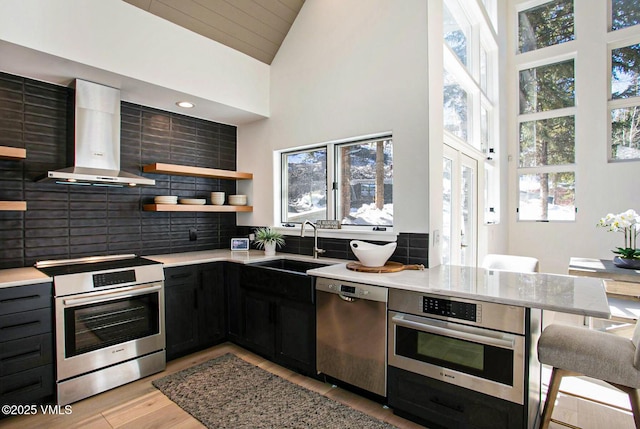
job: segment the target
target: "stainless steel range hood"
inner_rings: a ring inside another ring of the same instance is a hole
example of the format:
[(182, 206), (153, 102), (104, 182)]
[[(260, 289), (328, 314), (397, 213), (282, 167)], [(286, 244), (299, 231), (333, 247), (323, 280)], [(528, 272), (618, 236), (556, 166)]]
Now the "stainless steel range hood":
[(75, 138), (73, 144), (74, 159), (72, 167), (47, 172), (37, 181), (54, 181), (59, 184), (104, 186), (121, 187), (126, 186), (155, 185), (155, 180), (150, 179), (120, 170), (120, 90), (102, 85), (82, 80), (76, 79), (74, 83), (75, 88), (74, 129)]

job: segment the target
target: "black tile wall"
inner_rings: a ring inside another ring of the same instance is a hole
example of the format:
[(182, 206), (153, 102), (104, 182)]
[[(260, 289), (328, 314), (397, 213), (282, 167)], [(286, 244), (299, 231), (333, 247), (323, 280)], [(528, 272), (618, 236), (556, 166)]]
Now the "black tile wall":
[[(0, 72), (0, 145), (27, 148), (27, 160), (0, 160), (0, 200), (26, 200), (28, 210), (24, 212), (0, 212), (0, 268), (30, 266), (37, 260), (124, 253), (153, 254), (179, 252), (229, 247), (230, 238), (237, 235), (235, 213), (171, 213), (142, 211), (142, 204), (152, 203), (154, 195), (208, 198), (211, 191), (236, 192), (236, 181), (140, 173), (142, 165), (159, 162), (232, 170), (236, 170), (236, 127), (211, 122), (123, 102), (121, 108), (121, 169), (155, 179), (156, 187), (128, 188), (86, 188), (35, 182), (35, 178), (49, 170), (68, 167), (67, 157), (74, 154), (68, 148), (67, 108), (71, 105), (73, 93), (69, 89)], [(197, 240), (189, 241), (190, 229), (197, 230)]]
[[(428, 255), (429, 235), (426, 233), (399, 233), (397, 239), (397, 246), (390, 260), (404, 264), (421, 264), (428, 268)], [(352, 260), (357, 260), (349, 245), (351, 239), (324, 238), (318, 237), (318, 247), (327, 251), (319, 257)], [(302, 255), (313, 256), (313, 236), (309, 236), (301, 237), (297, 235), (286, 235), (284, 246), (278, 249), (279, 252)], [(238, 237), (247, 237), (256, 227), (237, 227)], [(382, 245), (388, 242), (366, 240), (372, 243)]]

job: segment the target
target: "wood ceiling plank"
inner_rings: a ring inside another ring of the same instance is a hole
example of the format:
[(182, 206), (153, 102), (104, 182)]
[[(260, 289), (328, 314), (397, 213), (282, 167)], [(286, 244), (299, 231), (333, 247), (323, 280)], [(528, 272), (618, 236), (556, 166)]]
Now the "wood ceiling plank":
[(192, 23), (194, 19), (209, 27), (226, 34), (232, 38), (262, 50), (267, 53), (276, 51), (280, 42), (275, 43), (267, 39), (260, 34), (250, 29), (231, 20), (224, 14), (218, 13), (203, 6), (196, 1), (192, 0), (162, 0), (157, 3), (161, 3), (168, 7), (165, 13), (172, 15), (172, 20), (184, 19), (185, 15), (190, 18)]

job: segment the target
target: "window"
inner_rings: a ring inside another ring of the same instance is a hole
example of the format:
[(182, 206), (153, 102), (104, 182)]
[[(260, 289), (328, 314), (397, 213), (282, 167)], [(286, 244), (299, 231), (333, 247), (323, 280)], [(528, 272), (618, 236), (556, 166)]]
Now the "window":
[[(518, 12), (519, 52), (523, 53), (538, 49), (535, 68), (522, 62), (518, 71), (519, 83), (518, 150), (518, 219), (538, 221), (575, 221), (575, 83), (575, 58), (557, 60), (557, 52), (545, 56), (544, 48), (574, 40), (574, 25), (573, 0), (554, 0)], [(567, 47), (565, 57), (575, 55)], [(538, 64), (547, 57), (548, 64)]]
[[(461, 25), (451, 12), (447, 6), (447, 4), (443, 4), (443, 21), (444, 41), (455, 54), (463, 65), (468, 66), (468, 35), (469, 31), (466, 23)], [(461, 13), (457, 12), (455, 16), (460, 17)]]
[(537, 112), (563, 108), (573, 106), (575, 97), (574, 60), (564, 61), (565, 62), (556, 63), (528, 69), (520, 71), (520, 114)]
[(283, 191), (285, 197), (286, 204), (282, 211), (282, 223), (297, 222), (303, 222), (307, 219), (314, 222), (320, 219), (327, 219), (327, 153), (326, 148), (320, 148), (283, 154)]
[(468, 96), (466, 91), (455, 81), (453, 76), (445, 70), (444, 79), (444, 109), (443, 113), (444, 123), (444, 129), (464, 141), (468, 141)]
[(556, 0), (519, 12), (518, 17), (519, 52), (522, 53), (574, 40), (574, 25), (573, 0)]
[(377, 140), (358, 143), (336, 145), (336, 157), (338, 165), (337, 207), (338, 219), (340, 219), (343, 225), (372, 225), (389, 226), (393, 225), (392, 181), (393, 177), (393, 160), (391, 140)]
[(640, 159), (640, 44), (635, 44), (611, 50), (611, 91), (609, 104), (611, 124), (611, 141), (609, 155), (609, 159), (613, 161), (626, 160), (635, 160)]
[[(283, 188), (281, 218), (282, 223), (301, 223), (306, 220), (339, 219), (344, 226), (393, 226), (393, 159), (392, 140), (390, 136), (371, 139), (361, 139), (349, 142), (331, 143), (318, 147), (282, 154), (282, 176)], [(327, 163), (329, 153), (336, 163)], [(327, 193), (328, 188), (332, 189), (332, 193)]]
[(613, 31), (636, 25), (640, 22), (640, 2), (637, 0), (611, 0), (611, 30)]

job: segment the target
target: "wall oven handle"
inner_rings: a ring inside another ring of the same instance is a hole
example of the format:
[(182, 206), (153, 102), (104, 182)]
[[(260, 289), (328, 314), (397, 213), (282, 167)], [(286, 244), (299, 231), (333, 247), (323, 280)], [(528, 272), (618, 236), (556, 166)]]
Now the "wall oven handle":
[(503, 334), (503, 338), (496, 338), (478, 334), (427, 324), (411, 320), (407, 320), (403, 315), (397, 315), (392, 318), (393, 323), (397, 325), (415, 329), (426, 332), (475, 342), (498, 347), (512, 349), (515, 347), (515, 338), (511, 335)]
[(101, 303), (107, 301), (137, 296), (150, 293), (162, 289), (162, 284), (158, 284), (153, 286), (144, 286), (133, 289), (129, 289), (125, 291), (110, 292), (89, 297), (83, 298), (74, 298), (64, 299), (63, 302), (64, 306), (71, 307), (81, 305)]

